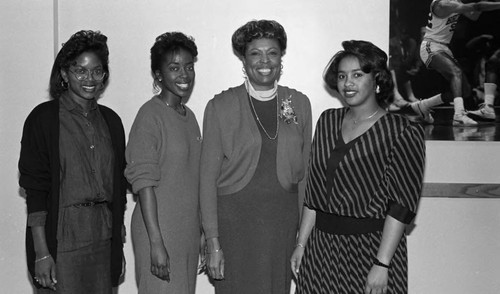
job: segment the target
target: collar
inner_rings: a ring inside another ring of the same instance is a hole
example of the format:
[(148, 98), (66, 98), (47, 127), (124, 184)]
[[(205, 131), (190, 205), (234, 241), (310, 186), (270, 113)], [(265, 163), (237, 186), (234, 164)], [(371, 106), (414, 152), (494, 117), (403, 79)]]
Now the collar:
[(279, 82), (275, 81), (273, 88), (269, 90), (261, 91), (255, 90), (253, 86), (249, 80), (245, 78), (245, 86), (250, 96), (260, 101), (268, 101), (273, 99), (277, 95), (278, 83)]
[[(68, 92), (66, 92), (61, 95), (59, 99), (62, 106), (69, 111), (77, 111), (81, 113), (85, 112), (81, 106), (72, 99), (71, 99), (67, 93)], [(89, 112), (97, 109), (97, 101), (94, 99), (90, 101), (90, 107)]]

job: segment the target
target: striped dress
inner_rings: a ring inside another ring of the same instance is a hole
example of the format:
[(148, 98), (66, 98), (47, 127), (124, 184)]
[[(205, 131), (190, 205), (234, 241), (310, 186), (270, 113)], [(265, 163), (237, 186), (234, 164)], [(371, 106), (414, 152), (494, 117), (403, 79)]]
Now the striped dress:
[[(353, 141), (344, 144), (341, 132), (342, 122), (348, 108), (325, 110), (318, 121), (313, 143), (304, 205), (318, 212), (359, 219), (385, 219), (387, 213), (407, 225), (414, 218), (421, 192), (425, 159), (425, 145), (423, 128), (401, 116), (389, 113), (383, 116), (367, 131)], [(364, 293), (365, 282), (381, 242), (382, 231), (362, 234), (344, 235), (327, 233), (314, 227), (308, 240), (299, 273), (297, 285), (297, 293)], [(407, 262), (406, 237), (403, 235), (391, 262), (389, 272), (388, 293), (407, 293)], [(328, 160), (336, 161), (334, 170), (328, 169)]]

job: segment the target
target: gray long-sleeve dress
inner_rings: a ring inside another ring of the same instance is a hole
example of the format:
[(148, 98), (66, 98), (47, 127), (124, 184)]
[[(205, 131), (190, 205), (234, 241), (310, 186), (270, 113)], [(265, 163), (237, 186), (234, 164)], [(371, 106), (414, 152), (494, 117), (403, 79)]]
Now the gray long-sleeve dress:
[(136, 277), (139, 293), (160, 293), (191, 294), (195, 293), (195, 286), (200, 235), (198, 185), (199, 179), (199, 165), (201, 146), (201, 136), (199, 126), (193, 112), (186, 106), (186, 115), (182, 116), (155, 96), (141, 107), (132, 126), (126, 151), (127, 166), (125, 174), (132, 186), (134, 193), (146, 187), (154, 187), (157, 201), (159, 224), (164, 242), (170, 258), (171, 281), (169, 283), (158, 278), (151, 273), (150, 245), (139, 202), (133, 211), (131, 230), (136, 268)]

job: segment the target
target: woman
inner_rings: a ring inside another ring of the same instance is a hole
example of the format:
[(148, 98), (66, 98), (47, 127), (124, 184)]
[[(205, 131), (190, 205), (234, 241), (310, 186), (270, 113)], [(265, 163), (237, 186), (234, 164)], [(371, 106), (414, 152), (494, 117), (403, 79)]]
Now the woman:
[(117, 286), (122, 271), (123, 249), (122, 229), (126, 195), (126, 181), (123, 175), (125, 164), (124, 154), (125, 138), (122, 123), (117, 114), (107, 107), (97, 104), (97, 99), (104, 89), (109, 78), (107, 37), (97, 31), (78, 31), (63, 46), (55, 59), (50, 78), (50, 93), (52, 100), (39, 105), (29, 115), (24, 126), (19, 164), (20, 176), (20, 186), (25, 189), (28, 215), (26, 238), (28, 268), (39, 293), (76, 293), (112, 293), (112, 286)]
[(425, 156), (424, 132), (422, 127), (399, 115), (388, 113), (384, 110), (391, 101), (393, 90), (391, 75), (387, 67), (387, 55), (371, 43), (364, 41), (346, 41), (342, 43), (344, 50), (337, 53), (326, 68), (324, 78), (328, 86), (338, 91), (347, 104), (346, 108), (325, 110), (319, 119), (314, 136), (302, 219), (295, 250), (291, 259), (292, 271), (298, 276), (297, 293), (407, 293), (407, 258), (405, 228), (414, 218), (422, 186)]
[(193, 88), (195, 76), (194, 65), (198, 51), (193, 39), (179, 32), (167, 32), (157, 37), (151, 49), (151, 69), (154, 89), (157, 94), (141, 107), (132, 126), (126, 151), (127, 168), (124, 173), (132, 186), (133, 192), (138, 194), (138, 201), (133, 212), (131, 232), (135, 255), (136, 277), (139, 293), (195, 293), (195, 285), (200, 239), (199, 204), (198, 186), (199, 180), (199, 163), (201, 148), (201, 138), (200, 131), (195, 115), (184, 103), (189, 97)]
[(232, 35), (233, 49), (242, 61), (246, 81), (241, 85), (227, 90), (215, 96), (206, 107), (204, 119), (204, 139), (202, 148), (200, 184), (200, 196), (203, 226), (207, 242), (207, 262), (209, 275), (213, 278), (217, 294), (232, 293), (290, 293), (291, 274), (286, 265), (293, 250), (299, 218), (298, 205), (302, 195), (312, 132), (310, 102), (305, 95), (295, 90), (278, 85), (282, 67), (282, 60), (286, 47), (286, 34), (281, 24), (271, 20), (249, 21)]

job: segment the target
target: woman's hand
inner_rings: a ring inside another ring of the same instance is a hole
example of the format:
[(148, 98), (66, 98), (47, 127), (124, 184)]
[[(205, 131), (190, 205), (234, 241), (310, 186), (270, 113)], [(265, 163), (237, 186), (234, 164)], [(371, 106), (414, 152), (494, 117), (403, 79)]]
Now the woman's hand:
[(218, 252), (208, 253), (207, 254), (207, 266), (209, 274), (212, 278), (216, 280), (220, 280), (224, 279), (224, 259), (223, 252), (224, 251), (220, 250)]
[(292, 272), (296, 279), (298, 278), (298, 276), (299, 270), (304, 253), (304, 249), (305, 250), (302, 246), (296, 246), (294, 251), (290, 259), (291, 264), (291, 268)]
[(208, 272), (211, 277), (216, 280), (222, 280), (224, 277), (224, 257), (222, 249), (219, 243), (218, 238), (212, 238), (207, 241), (207, 249), (206, 260)]
[[(35, 263), (35, 279), (41, 286), (49, 288), (56, 291), (56, 287), (57, 282), (56, 277), (56, 266), (53, 258), (49, 255), (49, 257), (36, 262)], [(41, 258), (37, 256), (37, 260)]]
[(383, 294), (387, 293), (388, 277), (388, 269), (377, 265), (373, 265), (367, 277), (365, 288), (365, 294)]
[(161, 279), (170, 282), (170, 271), (169, 256), (165, 247), (158, 219), (158, 213), (156, 195), (153, 187), (145, 187), (140, 190), (138, 199), (146, 228), (150, 244), (151, 268), (151, 273)]
[[(385, 220), (384, 227), (382, 234), (382, 238), (376, 258), (381, 264), (389, 265), (404, 232), (406, 225), (398, 220), (389, 215), (387, 215)], [(365, 294), (372, 294), (387, 293), (388, 281), (388, 268), (374, 264), (368, 274), (365, 286)]]
[(206, 241), (204, 233), (202, 232), (200, 237), (199, 260), (198, 270), (198, 274), (202, 273), (206, 271), (206, 254), (207, 250), (206, 245)]
[(54, 260), (50, 254), (47, 245), (44, 226), (39, 225), (30, 227), (32, 232), (34, 248), (36, 253), (35, 264), (35, 274), (34, 278), (41, 286), (49, 288), (56, 291), (56, 287), (57, 282), (56, 277), (56, 265)]
[(167, 251), (162, 241), (151, 245), (151, 270), (152, 274), (163, 280), (170, 282), (170, 269), (169, 256)]
[(299, 271), (304, 254), (306, 244), (309, 237), (315, 224), (316, 218), (316, 211), (311, 209), (304, 205), (302, 209), (302, 216), (298, 236), (296, 242), (296, 246), (292, 255), (290, 259), (291, 267), (292, 272), (296, 279), (297, 279)]

